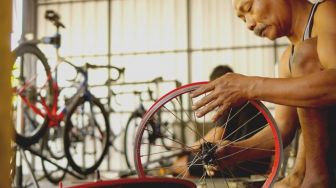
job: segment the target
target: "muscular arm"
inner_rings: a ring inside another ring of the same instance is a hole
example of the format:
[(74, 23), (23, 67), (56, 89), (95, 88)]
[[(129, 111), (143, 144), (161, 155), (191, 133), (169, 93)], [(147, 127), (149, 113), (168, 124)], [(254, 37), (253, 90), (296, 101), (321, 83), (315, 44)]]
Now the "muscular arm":
[(291, 106), (306, 107), (316, 107), (327, 106), (332, 103), (336, 103), (336, 69), (327, 69), (322, 71), (304, 76), (296, 78), (284, 78), (278, 79), (255, 77), (250, 79), (254, 84), (251, 89), (247, 91), (249, 99), (255, 99), (267, 101), (279, 104)]
[[(277, 105), (275, 111), (275, 120), (277, 124), (282, 137), (283, 145), (286, 146), (291, 142), (295, 134), (295, 132), (299, 126), (299, 122), (296, 108), (294, 107), (279, 105)], [(232, 144), (232, 147), (224, 148), (221, 152), (220, 148), (218, 151), (218, 155), (226, 154), (230, 154), (238, 152), (243, 148), (249, 148), (255, 146), (267, 150), (272, 150), (274, 145), (274, 144), (270, 127), (265, 128), (248, 139), (238, 142)], [(248, 150), (245, 152), (240, 153), (237, 155), (233, 155), (234, 157), (221, 162), (223, 165), (230, 164), (235, 162), (253, 158), (260, 158), (274, 154), (271, 152), (262, 152), (254, 150)], [(288, 60), (289, 54), (289, 50), (288, 48), (282, 57), (279, 68), (279, 77), (282, 78), (289, 77)]]

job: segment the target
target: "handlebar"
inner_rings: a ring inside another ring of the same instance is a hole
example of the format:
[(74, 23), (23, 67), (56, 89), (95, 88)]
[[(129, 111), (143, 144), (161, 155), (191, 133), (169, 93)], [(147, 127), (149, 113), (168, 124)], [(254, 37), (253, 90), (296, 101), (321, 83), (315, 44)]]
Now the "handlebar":
[(116, 71), (116, 76), (113, 76), (115, 77), (109, 79), (107, 82), (114, 82), (120, 79), (120, 78), (123, 74), (124, 76), (125, 68), (120, 68), (115, 66), (109, 65), (95, 65), (87, 63), (86, 64), (86, 69), (111, 69)]
[(126, 68), (121, 68), (110, 65), (95, 65), (87, 63), (86, 62), (86, 66), (87, 68), (96, 69), (104, 68), (111, 69), (115, 69), (119, 71), (120, 73), (124, 73), (125, 69)]
[(156, 83), (164, 81), (163, 80), (163, 78), (161, 77), (156, 77), (158, 78), (154, 78), (151, 82)]

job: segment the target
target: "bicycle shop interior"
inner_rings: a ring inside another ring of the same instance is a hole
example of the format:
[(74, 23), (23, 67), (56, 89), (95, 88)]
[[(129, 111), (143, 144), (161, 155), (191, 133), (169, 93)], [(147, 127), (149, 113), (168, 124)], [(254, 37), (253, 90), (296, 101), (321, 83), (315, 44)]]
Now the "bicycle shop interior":
[[(1, 73), (11, 84), (11, 89), (5, 90), (12, 95), (10, 100), (2, 100), (0, 106), (7, 106), (12, 110), (6, 115), (0, 115), (9, 123), (0, 130), (1, 134), (13, 135), (4, 159), (0, 158), (0, 164), (10, 171), (10, 183), (0, 187), (69, 187), (88, 185), (94, 187), (94, 183), (109, 182), (111, 187), (127, 182), (131, 182), (139, 187), (147, 187), (141, 177), (161, 177), (160, 185), (172, 183), (169, 187), (257, 187), (262, 185), (266, 178), (263, 174), (268, 172), (250, 172), (244, 175), (230, 167), (228, 174), (212, 176), (208, 168), (211, 164), (214, 144), (202, 144), (202, 148), (210, 147), (208, 155), (197, 150), (196, 157), (201, 154), (200, 173), (195, 175), (186, 172), (197, 160), (187, 161), (187, 169), (181, 172), (175, 171), (176, 161), (194, 152), (191, 146), (215, 125), (210, 121), (211, 115), (198, 119), (191, 106), (196, 102), (189, 98), (189, 93), (209, 81), (213, 69), (220, 65), (227, 65), (236, 73), (252, 76), (276, 77), (280, 55), (290, 43), (284, 37), (273, 41), (255, 36), (235, 14), (231, 1), (226, 0), (6, 0), (0, 3), (8, 10), (6, 24), (0, 28), (10, 27), (10, 49), (13, 61), (6, 74)], [(284, 150), (277, 176), (283, 177), (290, 172), (295, 158), (296, 140)], [(264, 117), (273, 115), (275, 106), (271, 103), (250, 103), (271, 114), (261, 113)], [(272, 158), (267, 160), (267, 169), (276, 166)], [(0, 176), (7, 177), (7, 172), (3, 171)], [(9, 165), (3, 165), (7, 159), (11, 161)], [(6, 182), (9, 178), (4, 178), (2, 182)]]

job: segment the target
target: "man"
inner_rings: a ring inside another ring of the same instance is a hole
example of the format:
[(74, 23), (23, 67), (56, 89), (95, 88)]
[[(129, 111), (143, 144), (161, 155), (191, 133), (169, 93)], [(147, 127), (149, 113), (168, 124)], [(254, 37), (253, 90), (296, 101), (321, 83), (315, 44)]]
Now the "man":
[[(272, 102), (277, 104), (275, 117), (283, 136), (284, 143), (288, 144), (297, 126), (301, 125), (304, 149), (303, 165), (304, 171), (296, 181), (292, 181), (284, 187), (336, 187), (330, 163), (334, 160), (330, 154), (332, 142), (330, 138), (330, 130), (335, 129), (336, 77), (336, 27), (334, 19), (336, 18), (336, 4), (332, 1), (312, 4), (305, 0), (232, 0), (238, 17), (245, 21), (248, 28), (261, 37), (266, 37), (272, 40), (285, 36), (290, 40), (291, 44), (283, 54), (279, 66), (279, 78), (249, 77), (233, 73), (227, 74), (216, 80), (198, 89), (192, 93), (192, 98), (209, 91), (209, 94), (193, 106), (193, 110), (198, 110), (196, 115), (200, 117), (213, 110), (218, 109), (213, 118), (214, 122), (226, 109), (248, 100), (260, 100)], [(225, 148), (219, 148), (216, 152), (217, 157), (223, 155)], [(220, 163), (221, 168), (226, 164), (223, 159)], [(265, 130), (256, 135), (267, 134)], [(281, 183), (274, 185), (281, 188)]]

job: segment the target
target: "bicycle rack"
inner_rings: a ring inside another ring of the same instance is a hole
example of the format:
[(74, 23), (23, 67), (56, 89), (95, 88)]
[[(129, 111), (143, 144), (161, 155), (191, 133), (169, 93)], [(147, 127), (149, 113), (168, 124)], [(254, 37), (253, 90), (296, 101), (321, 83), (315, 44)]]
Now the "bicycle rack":
[(28, 170), (33, 182), (26, 187), (28, 187), (32, 185), (34, 185), (35, 188), (40, 188), (39, 183), (37, 183), (46, 177), (44, 176), (40, 177), (42, 178), (37, 179), (33, 171), (34, 171), (29, 161), (25, 152), (25, 151), (29, 151), (32, 155), (37, 156), (42, 160), (44, 160), (50, 163), (58, 168), (75, 177), (80, 180), (85, 179), (85, 177), (75, 173), (76, 172), (71, 171), (67, 168), (65, 168), (52, 161), (42, 154), (31, 148), (24, 148), (17, 145), (16, 146), (16, 150), (19, 154), (20, 155), (16, 157), (19, 157), (19, 165), (16, 165), (16, 174), (17, 176), (15, 178), (17, 187), (22, 187), (23, 174), (22, 171), (22, 159), (24, 160), (28, 168)]

